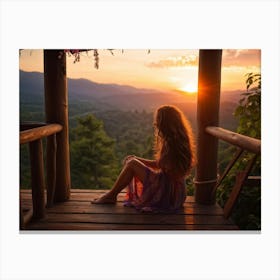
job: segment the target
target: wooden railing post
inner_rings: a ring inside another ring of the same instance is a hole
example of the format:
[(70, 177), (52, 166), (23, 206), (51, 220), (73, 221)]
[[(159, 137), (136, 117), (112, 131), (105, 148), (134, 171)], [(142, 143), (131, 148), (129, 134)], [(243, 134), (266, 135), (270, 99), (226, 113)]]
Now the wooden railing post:
[(31, 168), (31, 183), (32, 189), (33, 211), (29, 211), (23, 215), (22, 209), (20, 207), (20, 228), (24, 229), (25, 225), (29, 222), (31, 218), (43, 218), (45, 215), (45, 195), (44, 172), (42, 138), (47, 137), (47, 159), (46, 163), (47, 173), (46, 179), (47, 183), (47, 206), (51, 206), (53, 202), (55, 188), (56, 178), (56, 134), (62, 131), (63, 127), (60, 124), (31, 123), (27, 124), (21, 124), (20, 140), (20, 144), (24, 144), (29, 143), (29, 147)]
[(56, 134), (54, 134), (47, 137), (46, 152), (46, 171), (47, 175), (46, 179), (47, 191), (47, 207), (51, 207), (53, 205), (55, 192), (56, 182), (56, 159), (57, 149), (56, 138)]
[(38, 219), (43, 218), (45, 215), (45, 199), (44, 190), (45, 190), (44, 179), (43, 155), (42, 141), (43, 140), (39, 139), (29, 143), (30, 160), (31, 166), (31, 183), (32, 191), (33, 213), (33, 218)]
[[(57, 141), (56, 173), (56, 180), (54, 198), (55, 202), (65, 201), (69, 199), (70, 195), (70, 165), (69, 142), (68, 113), (68, 97), (67, 88), (66, 65), (66, 56), (63, 50), (44, 50), (44, 71), (45, 101), (46, 123), (57, 123), (63, 125), (63, 130), (56, 135)], [(53, 171), (53, 168), (48, 169)], [(47, 155), (48, 159), (49, 155)]]
[(195, 198), (196, 202), (204, 204), (211, 204), (215, 203), (215, 199), (212, 195), (212, 191), (217, 182), (217, 161), (218, 139), (206, 133), (205, 128), (208, 126), (218, 126), (219, 120), (220, 89), (221, 77), (221, 68), (222, 50), (199, 50), (199, 67), (198, 88), (197, 111), (197, 164), (195, 180)]

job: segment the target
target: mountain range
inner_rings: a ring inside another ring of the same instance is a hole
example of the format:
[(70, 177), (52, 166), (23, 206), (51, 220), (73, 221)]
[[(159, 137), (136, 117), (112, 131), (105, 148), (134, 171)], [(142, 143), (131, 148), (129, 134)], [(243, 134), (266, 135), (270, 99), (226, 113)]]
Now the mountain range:
[[(168, 92), (164, 92), (152, 89), (148, 89), (138, 88), (126, 85), (110, 84), (103, 84), (84, 79), (74, 79), (68, 78), (68, 85), (69, 107), (76, 107), (80, 104), (86, 104), (90, 110), (94, 107), (93, 111), (120, 110), (128, 111), (129, 110), (140, 110), (152, 111), (159, 106), (165, 104), (172, 104), (177, 106), (183, 110), (193, 121), (196, 117), (196, 94), (192, 95), (176, 91)], [(37, 104), (43, 105), (44, 95), (44, 74), (39, 72), (27, 72), (20, 70), (19, 74), (20, 80), (20, 103), (22, 108), (29, 104)], [(220, 112), (221, 120), (224, 118), (233, 118), (232, 114), (240, 98), (241, 90), (225, 91), (221, 93), (221, 99)], [(70, 118), (84, 114), (84, 113), (77, 110), (72, 114), (70, 109)], [(89, 104), (93, 105), (90, 108)]]
[[(193, 95), (185, 94), (179, 91), (165, 92), (157, 91), (159, 90), (138, 88), (126, 85), (96, 83), (86, 79), (74, 79), (68, 78), (68, 85), (69, 103), (76, 100), (85, 101), (95, 101), (100, 100), (105, 101), (109, 104), (115, 104), (118, 106), (125, 106), (126, 100), (130, 98), (138, 100), (147, 99), (146, 103), (150, 103), (150, 101), (156, 98), (165, 100), (168, 102), (172, 101), (172, 103), (191, 102), (196, 102), (196, 97)], [(44, 91), (44, 77), (43, 73), (37, 72), (27, 72), (20, 70), (19, 74), (20, 76), (20, 99), (21, 103), (32, 101), (40, 102), (42, 100)], [(237, 90), (233, 91), (222, 92), (221, 97), (221, 102), (228, 101), (237, 102), (240, 98), (241, 91)], [(145, 104), (145, 106), (149, 104)]]

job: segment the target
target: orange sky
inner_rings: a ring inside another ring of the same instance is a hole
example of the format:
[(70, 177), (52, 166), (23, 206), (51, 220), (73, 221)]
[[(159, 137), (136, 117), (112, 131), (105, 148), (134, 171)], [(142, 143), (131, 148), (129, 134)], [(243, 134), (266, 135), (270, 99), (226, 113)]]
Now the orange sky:
[[(83, 78), (102, 83), (111, 83), (131, 85), (136, 87), (157, 89), (165, 91), (176, 90), (194, 91), (197, 87), (198, 67), (198, 50), (151, 50), (149, 54), (147, 49), (140, 50), (126, 49), (122, 52), (121, 50), (114, 50), (113, 55), (107, 50), (99, 50), (99, 70), (94, 68), (93, 50), (86, 53), (81, 53), (81, 58), (79, 62), (73, 63), (75, 57), (71, 56), (67, 57), (67, 75), (71, 78)], [(245, 79), (244, 75), (249, 72), (260, 72), (261, 55), (260, 50), (230, 49), (232, 50), (223, 50), (222, 69), (222, 90), (228, 90), (245, 89)], [(19, 62), (20, 69), (26, 71), (36, 71), (43, 72), (43, 54), (42, 50), (23, 50), (20, 55)]]

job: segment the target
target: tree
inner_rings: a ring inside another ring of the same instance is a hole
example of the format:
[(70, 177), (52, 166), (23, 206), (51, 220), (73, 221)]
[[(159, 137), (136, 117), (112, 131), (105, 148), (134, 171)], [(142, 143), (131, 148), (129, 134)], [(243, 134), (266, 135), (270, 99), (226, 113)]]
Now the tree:
[[(261, 74), (247, 73), (246, 85), (247, 91), (241, 95), (244, 95), (240, 100), (234, 115), (240, 120), (236, 131), (241, 134), (256, 138), (261, 138)], [(257, 186), (246, 187), (245, 185), (233, 210), (232, 218), (241, 229), (261, 229), (261, 189)], [(219, 204), (223, 207), (228, 198), (233, 185), (234, 185), (236, 173), (244, 169), (246, 165), (253, 155), (249, 152), (243, 153), (242, 159), (239, 159), (223, 182), (223, 184), (217, 191), (217, 195), (216, 197)], [(255, 175), (261, 175), (261, 159), (259, 156), (251, 173)]]
[(78, 118), (78, 125), (72, 130), (73, 140), (70, 144), (71, 154), (71, 162), (72, 184), (73, 187), (86, 188), (110, 188), (113, 184), (117, 175), (117, 167), (114, 148), (114, 140), (109, 137), (104, 130), (102, 121), (99, 120), (92, 114), (82, 118)]
[(245, 96), (239, 101), (239, 105), (235, 111), (235, 115), (239, 120), (239, 124), (237, 130), (238, 133), (246, 135), (252, 137), (260, 139), (261, 137), (261, 74), (248, 73), (247, 75), (246, 73), (247, 79), (246, 81), (247, 91), (241, 95)]

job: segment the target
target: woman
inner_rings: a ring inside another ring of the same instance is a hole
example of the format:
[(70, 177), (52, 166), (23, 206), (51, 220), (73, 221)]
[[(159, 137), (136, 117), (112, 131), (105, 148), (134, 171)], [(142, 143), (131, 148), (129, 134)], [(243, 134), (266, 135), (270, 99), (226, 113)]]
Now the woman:
[(116, 203), (117, 195), (126, 187), (128, 187), (125, 202), (125, 206), (133, 206), (137, 209), (144, 211), (164, 211), (162, 212), (176, 211), (182, 207), (186, 197), (185, 177), (188, 175), (195, 162), (195, 152), (193, 135), (191, 127), (184, 115), (177, 107), (164, 105), (157, 109), (154, 117), (155, 137), (155, 160), (144, 159), (133, 155), (127, 156), (124, 162), (124, 166), (112, 189), (103, 196), (91, 202), (97, 204)]

